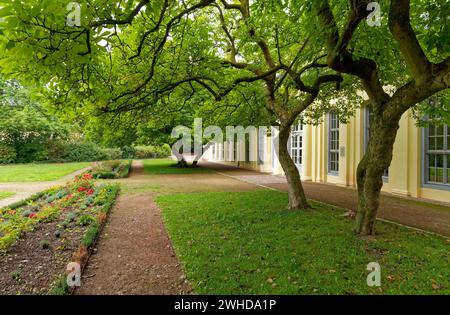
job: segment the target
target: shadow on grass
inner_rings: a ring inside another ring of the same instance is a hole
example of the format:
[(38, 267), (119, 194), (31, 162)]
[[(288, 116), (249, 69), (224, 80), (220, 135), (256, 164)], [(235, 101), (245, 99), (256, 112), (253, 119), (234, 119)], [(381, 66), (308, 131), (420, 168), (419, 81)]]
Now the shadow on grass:
[(145, 173), (153, 175), (176, 174), (190, 174), (205, 173), (209, 173), (213, 172), (209, 169), (200, 167), (192, 167), (184, 168), (176, 167), (176, 161), (169, 159), (153, 159), (151, 160), (144, 160), (144, 169)]

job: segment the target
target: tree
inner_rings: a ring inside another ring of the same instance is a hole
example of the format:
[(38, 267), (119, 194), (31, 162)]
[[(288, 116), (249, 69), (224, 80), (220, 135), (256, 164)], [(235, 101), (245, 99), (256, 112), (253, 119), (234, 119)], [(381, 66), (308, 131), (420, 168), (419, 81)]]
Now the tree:
[[(216, 23), (212, 25), (215, 34), (223, 33), (222, 37), (214, 37), (216, 43), (225, 43), (220, 47), (229, 53), (221, 59), (223, 64), (231, 66), (237, 74), (231, 75), (234, 79), (229, 86), (215, 92), (212, 86), (205, 87), (214, 95), (216, 99), (220, 99), (234, 89), (238, 84), (250, 84), (262, 81), (266, 96), (265, 106), (277, 119), (279, 126), (279, 159), (285, 174), (288, 183), (289, 209), (298, 209), (307, 208), (308, 204), (301, 184), (299, 172), (288, 151), (288, 143), (291, 127), (301, 113), (316, 101), (323, 86), (328, 83), (340, 83), (343, 78), (339, 75), (330, 73), (320, 59), (324, 57), (323, 49), (309, 44), (309, 38), (303, 38), (302, 23), (298, 23), (303, 13), (302, 6), (292, 4), (287, 8), (279, 3), (255, 3), (252, 7), (248, 0), (241, 0), (239, 4), (228, 2), (224, 0), (220, 2), (223, 7), (215, 5), (219, 16)], [(223, 11), (233, 11), (227, 14)]]
[[(379, 201), (383, 171), (389, 167), (392, 157), (393, 146), (401, 117), (405, 112), (434, 95), (449, 88), (450, 84), (450, 27), (448, 23), (449, 6), (447, 1), (415, 1), (405, 0), (390, 0), (382, 9), (388, 12), (387, 24), (382, 21), (382, 28), (372, 28), (362, 25), (370, 13), (367, 9), (369, 1), (358, 0), (349, 2), (349, 10), (339, 1), (319, 0), (312, 11), (317, 14), (327, 42), (327, 65), (337, 71), (357, 77), (360, 81), (370, 100), (374, 116), (371, 125), (371, 135), (365, 155), (358, 166), (357, 177), (359, 202), (357, 216), (357, 232), (367, 236), (375, 233), (375, 223)], [(388, 85), (394, 89), (389, 93), (385, 90)], [(374, 49), (372, 39), (377, 44)], [(345, 17), (342, 12), (347, 12)]]
[(4, 148), (9, 146), (14, 158), (4, 162), (29, 162), (44, 159), (46, 154), (45, 145), (48, 141), (56, 141), (67, 137), (69, 130), (68, 126), (61, 123), (58, 119), (47, 114), (45, 110), (36, 102), (32, 100), (27, 89), (23, 87), (16, 81), (6, 81), (0, 78), (0, 110), (2, 114), (0, 116), (0, 145)]
[(45, 83), (56, 105), (93, 108), (93, 112), (107, 113), (130, 112), (136, 113), (160, 111), (164, 99), (169, 99), (175, 91), (208, 93), (217, 101), (233, 98), (238, 88), (258, 88), (265, 92), (264, 106), (276, 117), (279, 124), (279, 157), (289, 183), (289, 208), (296, 209), (308, 207), (298, 172), (287, 150), (287, 142), (291, 126), (302, 112), (318, 99), (320, 90), (329, 89), (325, 84), (342, 81), (341, 77), (328, 69), (321, 59), (325, 56), (323, 46), (317, 46), (314, 37), (306, 37), (304, 29), (311, 27), (303, 23), (304, 5), (290, 0), (286, 9), (281, 1), (251, 3), (246, 0), (234, 2), (207, 0), (178, 2), (166, 0), (152, 1), (129, 1), (125, 6), (115, 2), (96, 1), (82, 2), (81, 26), (73, 27), (66, 24), (65, 1), (35, 1), (6, 3), (1, 10), (5, 20), (2, 28), (5, 34), (4, 47), (8, 49), (8, 55), (0, 59), (4, 72)]

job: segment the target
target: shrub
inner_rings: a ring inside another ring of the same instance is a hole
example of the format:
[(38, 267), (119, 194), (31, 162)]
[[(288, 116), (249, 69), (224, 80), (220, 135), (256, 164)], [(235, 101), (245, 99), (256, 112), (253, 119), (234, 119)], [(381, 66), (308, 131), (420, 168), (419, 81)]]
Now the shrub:
[(30, 142), (26, 142), (19, 145), (15, 147), (17, 155), (15, 162), (20, 163), (29, 163), (37, 161), (43, 161), (47, 155), (47, 153), (44, 148), (42, 143), (38, 141)]
[(135, 149), (136, 149), (135, 158), (140, 159), (142, 159), (155, 158), (156, 156), (155, 150), (153, 146), (136, 146)]
[(67, 144), (61, 140), (48, 140), (44, 145), (44, 149), (46, 153), (45, 157), (44, 155), (44, 160), (48, 162), (65, 162), (65, 157), (69, 154), (68, 150), (69, 148)]
[(122, 158), (123, 154), (122, 150), (119, 148), (105, 148), (107, 149), (102, 149), (104, 156), (105, 154), (105, 159), (110, 160), (118, 160)]
[(120, 166), (121, 162), (120, 160), (112, 160), (110, 161), (105, 161), (101, 163), (100, 169), (107, 171), (113, 171)]
[(119, 178), (124, 178), (128, 176), (131, 168), (132, 162), (132, 160), (128, 160), (130, 161), (125, 161), (121, 163), (121, 164), (116, 170), (116, 177)]
[(130, 159), (134, 158), (136, 150), (134, 147), (130, 146), (125, 146), (123, 147), (122, 148), (122, 158), (125, 159)]
[(7, 164), (15, 162), (17, 155), (15, 150), (13, 147), (1, 144), (0, 145), (0, 164)]
[(169, 144), (165, 144), (161, 146), (136, 146), (135, 149), (136, 149), (135, 158), (142, 159), (159, 158), (163, 158), (167, 157), (171, 155), (171, 150)]
[(164, 145), (157, 147), (157, 152), (159, 156), (160, 157), (164, 158), (168, 157), (172, 155), (172, 151), (170, 146), (168, 144), (164, 144)]
[(67, 155), (65, 156), (65, 160), (77, 162), (88, 161), (97, 161), (106, 159), (106, 156), (102, 149), (99, 148), (94, 144), (90, 142), (83, 142), (79, 143), (70, 143), (66, 146), (68, 146)]
[(107, 161), (103, 162), (98, 166), (91, 171), (94, 178), (99, 179), (106, 179), (123, 178), (127, 176), (130, 170), (132, 160), (126, 161), (120, 161), (117, 160), (113, 161)]

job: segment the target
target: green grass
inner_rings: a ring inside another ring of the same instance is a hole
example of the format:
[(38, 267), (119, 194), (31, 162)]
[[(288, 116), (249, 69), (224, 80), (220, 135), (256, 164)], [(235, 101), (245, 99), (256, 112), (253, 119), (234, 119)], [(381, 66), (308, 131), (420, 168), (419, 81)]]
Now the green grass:
[(16, 194), (11, 192), (6, 192), (0, 191), (0, 200), (2, 200), (12, 196)]
[(212, 171), (205, 168), (198, 167), (194, 168), (182, 168), (174, 167), (176, 161), (169, 159), (152, 159), (150, 160), (144, 160), (144, 169), (146, 173), (155, 175), (170, 174), (184, 174), (207, 173)]
[[(342, 216), (344, 210), (312, 202), (313, 209), (302, 211), (286, 211), (287, 194), (271, 191), (255, 191), (257, 192), (176, 194), (159, 196), (157, 201), (162, 209), (163, 217), (178, 256), (195, 291), (200, 294), (432, 294), (449, 294), (449, 243), (446, 239), (387, 223), (377, 222), (378, 236), (374, 239), (363, 239), (352, 233), (353, 221)], [(366, 280), (369, 273), (366, 266), (371, 262), (378, 262), (381, 266), (381, 287), (368, 287)]]
[(0, 166), (0, 182), (27, 182), (50, 181), (56, 180), (61, 178), (74, 172), (90, 165), (92, 163), (79, 162), (81, 163), (65, 163), (43, 164), (20, 164)]

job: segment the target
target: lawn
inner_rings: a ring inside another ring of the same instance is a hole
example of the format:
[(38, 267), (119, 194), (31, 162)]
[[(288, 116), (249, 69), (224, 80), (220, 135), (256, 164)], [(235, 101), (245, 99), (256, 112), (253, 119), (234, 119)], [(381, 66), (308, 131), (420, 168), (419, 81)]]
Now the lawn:
[(14, 195), (15, 193), (0, 191), (0, 200), (5, 199)]
[(27, 182), (50, 181), (57, 180), (76, 171), (88, 166), (92, 163), (79, 162), (81, 163), (65, 163), (43, 164), (19, 164), (0, 166), (0, 182)]
[[(187, 277), (196, 292), (200, 294), (449, 294), (449, 241), (443, 238), (382, 222), (377, 222), (378, 234), (375, 239), (363, 239), (352, 233), (353, 221), (342, 216), (344, 210), (312, 202), (313, 209), (305, 211), (286, 211), (287, 194), (273, 191), (256, 191), (238, 193), (204, 193), (161, 195), (157, 201), (162, 210), (164, 221), (173, 242), (177, 255), (186, 271)], [(366, 280), (368, 273), (367, 266), (372, 261), (381, 265), (381, 287), (368, 287)]]
[(200, 167), (190, 168), (192, 167), (186, 168), (182, 168), (174, 167), (176, 161), (169, 159), (152, 159), (150, 160), (144, 160), (144, 169), (146, 173), (155, 175), (170, 174), (184, 174), (207, 173), (212, 171), (205, 168)]

